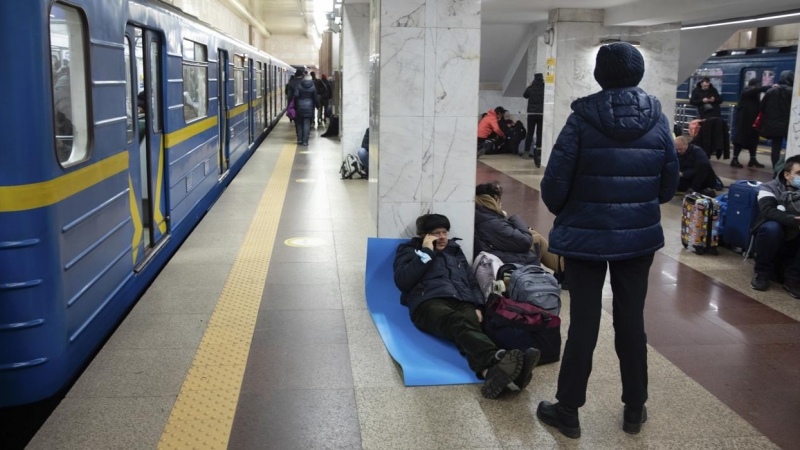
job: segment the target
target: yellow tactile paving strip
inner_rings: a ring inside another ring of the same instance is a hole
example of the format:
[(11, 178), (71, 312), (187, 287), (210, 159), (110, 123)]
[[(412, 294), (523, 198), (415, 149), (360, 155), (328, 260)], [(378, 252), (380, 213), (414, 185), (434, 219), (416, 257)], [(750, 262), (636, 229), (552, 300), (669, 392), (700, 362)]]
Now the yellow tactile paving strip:
[(268, 269), (291, 172), (296, 146), (285, 144), (226, 282), (218, 302), (158, 444), (158, 449), (227, 449), (229, 439)]

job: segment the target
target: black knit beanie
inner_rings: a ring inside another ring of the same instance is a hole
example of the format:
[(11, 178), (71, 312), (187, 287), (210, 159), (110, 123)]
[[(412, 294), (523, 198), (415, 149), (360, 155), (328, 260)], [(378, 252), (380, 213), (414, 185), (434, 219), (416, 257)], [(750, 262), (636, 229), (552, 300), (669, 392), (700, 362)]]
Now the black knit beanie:
[(426, 214), (419, 217), (416, 222), (417, 235), (422, 236), (438, 228), (444, 228), (450, 231), (450, 224), (449, 220), (446, 216), (438, 214)]
[(630, 44), (622, 42), (601, 46), (597, 54), (594, 75), (596, 80), (604, 90), (637, 86), (643, 77), (645, 69), (643, 56), (635, 47)]

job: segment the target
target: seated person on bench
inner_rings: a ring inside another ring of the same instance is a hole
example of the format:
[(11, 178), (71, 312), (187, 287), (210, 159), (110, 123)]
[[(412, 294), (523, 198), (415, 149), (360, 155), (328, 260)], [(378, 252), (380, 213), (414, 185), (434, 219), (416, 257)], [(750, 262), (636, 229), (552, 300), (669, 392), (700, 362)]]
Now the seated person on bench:
[(516, 349), (507, 351), (498, 348), (481, 330), (483, 296), (460, 247), (455, 240), (448, 240), (450, 223), (446, 216), (436, 214), (427, 214), (416, 219), (417, 237), (399, 246), (394, 264), (395, 282), (402, 293), (401, 303), (408, 307), (412, 322), (421, 331), (455, 342), (460, 353), (465, 356), (471, 369), (485, 382), (481, 390), (485, 398), (497, 398), (512, 382), (522, 391), (531, 380), (533, 369), (539, 360), (539, 351), (531, 348), (524, 353)]
[(707, 196), (714, 197), (717, 195), (714, 189), (716, 182), (716, 176), (711, 166), (711, 164), (704, 150), (697, 146), (689, 143), (682, 135), (674, 139), (680, 167), (680, 179), (678, 187), (678, 192), (697, 192)]
[(762, 184), (758, 193), (759, 215), (753, 228), (756, 234), (755, 243), (755, 266), (751, 286), (755, 290), (764, 291), (768, 289), (770, 279), (777, 279), (776, 266), (782, 265), (784, 269), (784, 288), (793, 298), (800, 298), (800, 247), (800, 216), (789, 213), (782, 202), (782, 197), (789, 191), (796, 191), (800, 189), (800, 156), (793, 156), (785, 160), (784, 167), (775, 180)]
[(481, 252), (486, 252), (496, 256), (504, 263), (514, 263), (526, 265), (536, 264), (545, 266), (557, 273), (563, 272), (563, 260), (561, 264), (561, 270), (558, 269), (559, 257), (549, 252), (547, 239), (528, 227), (519, 215), (508, 216), (501, 208), (502, 186), (495, 182), (481, 184), (476, 187), (475, 206), (475, 234), (474, 251), (475, 257)]

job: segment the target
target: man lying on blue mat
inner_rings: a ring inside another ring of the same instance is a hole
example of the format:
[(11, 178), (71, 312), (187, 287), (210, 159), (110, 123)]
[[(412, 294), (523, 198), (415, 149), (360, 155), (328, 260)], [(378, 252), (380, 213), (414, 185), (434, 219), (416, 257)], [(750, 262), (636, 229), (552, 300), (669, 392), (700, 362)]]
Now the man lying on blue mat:
[(408, 307), (412, 322), (421, 331), (455, 342), (460, 353), (465, 356), (471, 369), (485, 382), (481, 390), (484, 397), (494, 399), (513, 384), (521, 390), (527, 386), (532, 376), (532, 371), (538, 362), (540, 354), (538, 350), (531, 348), (524, 353), (515, 349), (507, 351), (499, 348), (483, 333), (480, 323), (482, 319), (483, 296), (477, 282), (471, 272), (465, 256), (456, 241), (448, 239), (450, 223), (446, 216), (435, 214), (427, 214), (416, 219), (417, 236), (409, 242), (399, 246), (394, 264), (395, 282), (402, 293), (401, 303)]

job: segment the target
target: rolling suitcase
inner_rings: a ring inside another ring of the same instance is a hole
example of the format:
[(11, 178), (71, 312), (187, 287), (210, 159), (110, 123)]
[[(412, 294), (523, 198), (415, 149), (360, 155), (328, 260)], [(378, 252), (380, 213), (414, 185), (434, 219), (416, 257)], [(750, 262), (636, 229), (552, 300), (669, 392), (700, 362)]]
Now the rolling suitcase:
[(711, 254), (716, 255), (719, 238), (718, 234), (719, 220), (719, 205), (715, 199), (695, 193), (684, 196), (681, 229), (681, 238), (683, 246), (700, 255), (705, 254)]
[(757, 202), (757, 195), (762, 183), (757, 181), (739, 180), (732, 184), (729, 189), (727, 215), (726, 220), (724, 241), (727, 246), (737, 251), (741, 251), (746, 250), (749, 245), (752, 225), (758, 216), (759, 210)]

